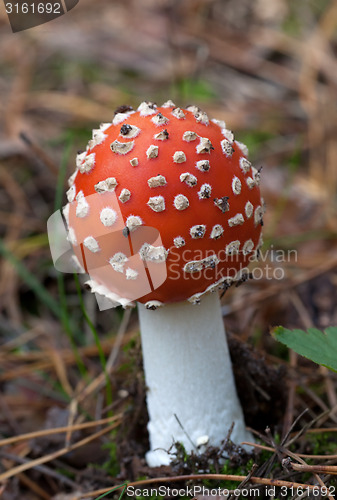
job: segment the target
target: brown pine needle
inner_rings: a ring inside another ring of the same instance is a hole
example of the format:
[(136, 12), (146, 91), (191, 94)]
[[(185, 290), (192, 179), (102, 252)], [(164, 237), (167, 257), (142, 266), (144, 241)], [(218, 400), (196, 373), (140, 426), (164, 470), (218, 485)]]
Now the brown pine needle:
[[(337, 454), (333, 455), (313, 455), (296, 453), (296, 456), (307, 459), (315, 459), (322, 460), (337, 459)], [(271, 447), (250, 442), (244, 442), (241, 444), (245, 445), (252, 446), (259, 449), (269, 451), (275, 453), (275, 449)], [(283, 448), (281, 446), (279, 450), (283, 452)], [(287, 454), (287, 450), (284, 450), (284, 453)]]
[(308, 472), (320, 474), (324, 474), (337, 475), (337, 466), (325, 465), (312, 465), (302, 464), (290, 463), (290, 466), (294, 469), (292, 470), (303, 472)]
[[(122, 414), (118, 414), (113, 416), (91, 422), (84, 423), (50, 429), (41, 430), (15, 436), (1, 440), (0, 441), (0, 447), (19, 442), (40, 437), (61, 433), (73, 432), (74, 431), (86, 429), (93, 427), (102, 425), (113, 422), (118, 421), (122, 418)], [(119, 424), (119, 422), (116, 423)]]
[(306, 430), (305, 433), (317, 433), (319, 434), (324, 433), (328, 433), (332, 432), (337, 433), (337, 427), (332, 427), (330, 428), (314, 428)]
[(0, 475), (0, 482), (5, 480), (18, 474), (24, 471), (34, 468), (35, 466), (43, 464), (55, 459), (69, 452), (81, 447), (111, 431), (119, 425), (119, 422), (113, 424), (108, 426), (96, 433), (70, 446), (62, 448), (62, 449), (52, 453), (31, 461), (20, 465), (13, 468)]

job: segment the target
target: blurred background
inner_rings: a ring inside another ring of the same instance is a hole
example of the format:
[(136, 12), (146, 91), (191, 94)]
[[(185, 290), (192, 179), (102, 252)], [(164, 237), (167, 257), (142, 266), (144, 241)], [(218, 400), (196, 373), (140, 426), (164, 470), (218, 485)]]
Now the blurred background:
[[(267, 205), (263, 252), (271, 273), (228, 292), (223, 299), (223, 310), (239, 387), (248, 425), (262, 431), (267, 424), (282, 434), (305, 407), (310, 409), (308, 420), (337, 405), (336, 376), (291, 354), (270, 336), (270, 327), (281, 324), (287, 328), (337, 325), (337, 111), (337, 2), (333, 0), (159, 0), (100, 1), (82, 0), (71, 12), (42, 26), (13, 34), (3, 4), (0, 13), (0, 435), (6, 437), (46, 427), (51, 428), (122, 413), (113, 439), (102, 438), (67, 456), (67, 462), (48, 462), (48, 468), (14, 474), (3, 489), (3, 498), (56, 498), (57, 492), (81, 489), (93, 490), (118, 473), (129, 480), (147, 471), (142, 458), (147, 446), (145, 396), (136, 311), (118, 310), (98, 312), (95, 298), (71, 275), (61, 275), (53, 268), (46, 232), (46, 221), (53, 212), (65, 203), (66, 179), (74, 171), (76, 151), (83, 149), (97, 124), (112, 120), (115, 108), (122, 104), (137, 106), (145, 99), (160, 104), (170, 98), (179, 106), (197, 104), (212, 118), (223, 119), (249, 149), (251, 162), (263, 168), (261, 189)], [(57, 434), (39, 441), (23, 442), (0, 450), (1, 473), (64, 446), (64, 435)], [(329, 412), (330, 423), (337, 422), (337, 412)], [(102, 464), (100, 469), (88, 468), (88, 463)], [(244, 359), (248, 374), (240, 367)], [(102, 376), (105, 364), (107, 377)]]

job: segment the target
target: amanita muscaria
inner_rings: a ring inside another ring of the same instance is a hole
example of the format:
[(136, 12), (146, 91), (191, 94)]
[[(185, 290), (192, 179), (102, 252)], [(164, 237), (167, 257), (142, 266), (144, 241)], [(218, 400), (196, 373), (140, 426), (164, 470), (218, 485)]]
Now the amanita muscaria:
[[(242, 279), (242, 270), (261, 244), (261, 230), (264, 207), (259, 188), (260, 174), (247, 159), (247, 148), (235, 139), (223, 121), (211, 120), (195, 105), (182, 110), (169, 101), (159, 107), (150, 102), (143, 102), (136, 112), (126, 105), (118, 109), (112, 123), (104, 123), (95, 131), (86, 151), (77, 155), (77, 169), (69, 180), (68, 203), (64, 211), (69, 230), (68, 238), (80, 263), (90, 275), (89, 284), (92, 290), (113, 304), (133, 305), (132, 299), (138, 300), (149, 417), (148, 426), (151, 448), (147, 455), (148, 464), (153, 466), (170, 463), (169, 450), (173, 442), (182, 442), (188, 451), (202, 444), (219, 446), (234, 421), (231, 438), (236, 444), (252, 438), (245, 428), (242, 410), (236, 392), (223, 324), (218, 291), (223, 291), (236, 281)], [(155, 286), (156, 272), (164, 266), (167, 277), (163, 283)]]

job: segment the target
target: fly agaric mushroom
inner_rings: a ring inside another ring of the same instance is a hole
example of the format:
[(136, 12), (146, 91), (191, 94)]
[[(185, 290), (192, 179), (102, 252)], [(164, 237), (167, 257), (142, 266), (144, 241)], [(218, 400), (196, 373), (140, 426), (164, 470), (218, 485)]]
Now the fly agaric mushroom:
[[(94, 133), (86, 151), (77, 155), (77, 169), (69, 180), (68, 203), (65, 212), (69, 233), (68, 238), (81, 265), (89, 272), (91, 289), (116, 305), (131, 306), (137, 289), (149, 418), (148, 426), (151, 448), (147, 455), (148, 465), (155, 466), (170, 463), (169, 450), (173, 442), (182, 442), (187, 451), (206, 444), (219, 446), (234, 422), (231, 438), (237, 444), (252, 438), (245, 428), (243, 413), (237, 396), (225, 334), (218, 291), (225, 291), (235, 282), (243, 279), (242, 271), (252, 255), (261, 246), (261, 230), (264, 207), (259, 188), (259, 174), (247, 159), (247, 148), (235, 139), (223, 121), (209, 120), (206, 114), (193, 105), (182, 110), (169, 101), (159, 107), (149, 102), (142, 103), (136, 111), (127, 106), (119, 108), (112, 122), (103, 124)], [(142, 228), (155, 228), (160, 232), (161, 244), (155, 245), (141, 237), (143, 244), (132, 248), (144, 270), (164, 264), (168, 274), (165, 281), (149, 291), (143, 289), (139, 266), (131, 265), (130, 237), (140, 234)], [(114, 205), (112, 195), (120, 201)]]

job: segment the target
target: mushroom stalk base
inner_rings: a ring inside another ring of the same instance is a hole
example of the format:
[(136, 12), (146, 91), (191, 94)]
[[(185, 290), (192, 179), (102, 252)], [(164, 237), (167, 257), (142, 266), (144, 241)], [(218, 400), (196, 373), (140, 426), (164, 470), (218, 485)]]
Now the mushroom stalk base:
[(138, 304), (142, 343), (144, 368), (147, 388), (147, 401), (149, 416), (148, 427), (151, 449), (145, 457), (149, 466), (168, 465), (173, 458), (173, 442), (182, 442), (187, 452), (204, 450), (206, 445), (220, 446), (233, 422), (235, 423), (231, 438), (234, 443), (239, 444), (244, 441), (253, 439), (251, 434), (246, 431), (243, 414), (236, 391), (218, 294), (214, 293), (204, 297), (200, 305), (196, 306), (186, 302), (171, 304), (153, 311), (145, 308), (142, 304)]

